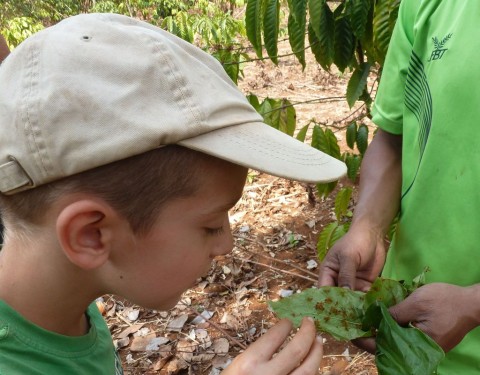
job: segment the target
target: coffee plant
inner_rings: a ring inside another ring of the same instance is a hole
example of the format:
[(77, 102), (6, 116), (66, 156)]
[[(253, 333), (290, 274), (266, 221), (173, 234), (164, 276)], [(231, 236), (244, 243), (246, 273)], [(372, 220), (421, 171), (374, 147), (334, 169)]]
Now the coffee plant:
[[(4, 3), (0, 18), (0, 29), (12, 49), (30, 35), (65, 18), (79, 13), (98, 12), (114, 12), (139, 18), (157, 25), (209, 52), (221, 62), (229, 76), (236, 82), (242, 77), (244, 64), (257, 59), (270, 59), (276, 65), (282, 57), (278, 53), (279, 38), (288, 37), (292, 51), (301, 66), (306, 67), (305, 52), (310, 48), (317, 62), (325, 70), (351, 73), (344, 99), (351, 108), (359, 101), (363, 102), (361, 115), (337, 128), (344, 129), (348, 151), (341, 152), (334, 131), (326, 125), (311, 121), (307, 124), (297, 125), (294, 103), (286, 99), (267, 98), (262, 100), (252, 94), (247, 98), (263, 117), (266, 123), (304, 142), (308, 138), (312, 146), (346, 163), (348, 177), (353, 183), (357, 180), (362, 158), (368, 146), (368, 128), (362, 121), (362, 116), (369, 116), (372, 99), (366, 83), (369, 77), (381, 71), (392, 30), (396, 20), (400, 0), (347, 0), (341, 1), (319, 0), (231, 0), (227, 1), (191, 0), (60, 0), (11, 0)], [(347, 187), (339, 190), (335, 199), (336, 209), (336, 220), (326, 227), (320, 235), (318, 249), (320, 260), (333, 243), (348, 230), (351, 214), (348, 208), (352, 194), (352, 189)], [(317, 194), (323, 198), (332, 193), (337, 186), (337, 182), (316, 185)], [(238, 7), (244, 7), (244, 18), (234, 17), (233, 12)], [(247, 54), (248, 47), (252, 48), (257, 57), (253, 59)], [(245, 44), (247, 38), (251, 46)]]
[(439, 363), (444, 357), (444, 352), (431, 338), (415, 327), (400, 327), (391, 316), (387, 308), (402, 301), (415, 290), (425, 283), (425, 270), (409, 284), (390, 279), (378, 278), (367, 292), (361, 292), (343, 288), (327, 286), (316, 289), (312, 288), (274, 302), (270, 302), (270, 306), (279, 317), (290, 319), (297, 327), (303, 318), (308, 316), (314, 319), (318, 331), (328, 333), (338, 340), (349, 340), (368, 337), (376, 337), (377, 348), (376, 357), (376, 362), (379, 375), (403, 375), (420, 374), (431, 375), (435, 374)]

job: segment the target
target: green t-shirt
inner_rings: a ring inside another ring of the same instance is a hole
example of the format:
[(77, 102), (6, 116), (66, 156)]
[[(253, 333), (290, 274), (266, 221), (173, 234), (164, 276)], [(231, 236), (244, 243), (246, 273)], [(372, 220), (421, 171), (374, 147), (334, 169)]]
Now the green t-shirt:
[[(480, 133), (476, 127), (480, 121), (480, 90), (475, 89), (480, 81), (480, 0), (402, 0), (397, 21), (389, 49), (373, 111), (373, 121), (386, 132), (403, 135), (401, 211), (399, 225), (389, 253), (383, 274), (388, 277), (410, 280), (428, 266), (432, 270), (427, 275), (428, 282), (444, 282), (464, 286), (480, 283), (480, 270), (476, 254), (480, 246), (480, 232), (477, 221), (480, 213), (480, 196), (477, 185), (480, 181)], [(446, 358), (439, 370), (440, 375), (460, 375), (480, 374), (480, 329), (472, 331)]]
[(122, 370), (115, 352), (109, 330), (95, 303), (90, 304), (87, 312), (91, 328), (86, 335), (77, 337), (65, 336), (47, 331), (29, 322), (4, 302), (0, 300), (0, 375), (122, 375)]

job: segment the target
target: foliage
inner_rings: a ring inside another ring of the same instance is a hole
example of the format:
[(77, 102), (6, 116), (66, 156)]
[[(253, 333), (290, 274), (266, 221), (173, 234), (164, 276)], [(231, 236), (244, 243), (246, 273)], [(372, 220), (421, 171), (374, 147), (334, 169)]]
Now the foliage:
[(376, 336), (377, 348), (376, 359), (379, 375), (407, 375), (415, 373), (428, 374), (434, 374), (439, 363), (444, 356), (442, 349), (430, 338), (421, 331), (414, 327), (403, 328), (396, 323), (388, 312), (388, 307), (395, 305), (402, 301), (417, 288), (421, 286), (425, 278), (425, 272), (415, 278), (411, 284), (407, 284), (389, 279), (378, 278), (366, 293), (338, 287), (325, 286), (317, 289), (313, 288), (269, 304), (280, 318), (289, 318), (297, 327), (305, 315), (314, 318), (318, 331), (328, 333), (338, 340), (351, 340), (363, 337)]
[(210, 52), (223, 64), (230, 77), (236, 82), (241, 74), (241, 66), (239, 62), (246, 60), (247, 55), (239, 49), (235, 49), (241, 39), (245, 37), (246, 33), (244, 21), (235, 19), (230, 12), (237, 6), (243, 6), (243, 0), (218, 1), (166, 0), (86, 0), (80, 1), (66, 0), (58, 1), (48, 0), (28, 1), (12, 0), (5, 4), (5, 8), (0, 15), (0, 31), (4, 34), (11, 50), (26, 38), (44, 27), (49, 26), (70, 16), (81, 13), (106, 12), (116, 13), (135, 17), (163, 27), (172, 33)]
[(258, 97), (250, 93), (247, 98), (252, 106), (262, 115), (265, 123), (291, 136), (293, 136), (296, 126), (296, 113), (295, 109), (290, 101), (286, 99), (275, 99), (267, 98), (260, 103)]
[(319, 261), (323, 261), (328, 251), (333, 245), (337, 241), (346, 234), (350, 226), (350, 218), (352, 217), (352, 213), (349, 209), (350, 202), (353, 191), (352, 187), (345, 187), (340, 189), (335, 198), (335, 212), (336, 220), (326, 226), (320, 233), (317, 243), (317, 254)]
[(7, 21), (5, 30), (3, 34), (10, 49), (14, 48), (17, 44), (19, 40), (23, 40), (27, 38), (37, 32), (43, 29), (43, 25), (34, 21), (32, 18), (26, 17), (16, 17)]
[(235, 19), (230, 13), (226, 13), (220, 8), (216, 6), (211, 1), (204, 1), (195, 2), (195, 5), (188, 9), (182, 10), (166, 17), (161, 21), (161, 26), (170, 32), (196, 45), (204, 48), (217, 47), (226, 47), (230, 49), (235, 45), (239, 43), (239, 38), (245, 35), (244, 21)]
[[(357, 100), (361, 100), (369, 104), (372, 100), (366, 89), (366, 85), (371, 66), (376, 63), (383, 64), (391, 35), (397, 17), (400, 0), (346, 0), (342, 2), (327, 2), (327, 0), (288, 0), (288, 31), (290, 46), (301, 65), (305, 68), (305, 49), (311, 48), (316, 60), (325, 70), (329, 70), (333, 64), (342, 72), (348, 69), (353, 70), (346, 95), (351, 108)], [(258, 57), (263, 57), (263, 46), (272, 61), (278, 64), (278, 26), (281, 22), (279, 8), (280, 4), (279, 0), (247, 0), (246, 21), (247, 35)], [(310, 45), (305, 47), (305, 34), (307, 34)]]
[(236, 84), (242, 72), (241, 61), (248, 59), (248, 55), (239, 48), (234, 48), (240, 44), (240, 40), (244, 37), (246, 32), (244, 22), (233, 17), (230, 13), (226, 13), (220, 8), (213, 5), (208, 1), (200, 1), (193, 7), (188, 10), (183, 10), (169, 16), (165, 17), (161, 23), (161, 27), (175, 35), (208, 51), (221, 62), (230, 77)]

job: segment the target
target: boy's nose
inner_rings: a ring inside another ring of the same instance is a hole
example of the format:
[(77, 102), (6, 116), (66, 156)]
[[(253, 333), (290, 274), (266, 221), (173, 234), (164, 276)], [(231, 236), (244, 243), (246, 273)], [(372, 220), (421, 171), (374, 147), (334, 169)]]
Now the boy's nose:
[(214, 257), (216, 256), (225, 255), (231, 252), (233, 248), (233, 238), (230, 227), (227, 228), (225, 232), (221, 237), (218, 242), (215, 246), (213, 255)]

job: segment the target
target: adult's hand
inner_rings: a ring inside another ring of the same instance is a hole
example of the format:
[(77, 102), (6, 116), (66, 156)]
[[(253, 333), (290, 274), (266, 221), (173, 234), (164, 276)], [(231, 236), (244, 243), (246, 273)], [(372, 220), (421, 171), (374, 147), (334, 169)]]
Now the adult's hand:
[(313, 320), (305, 318), (299, 330), (291, 341), (274, 357), (274, 354), (278, 351), (289, 335), (293, 326), (290, 321), (283, 319), (240, 355), (222, 372), (222, 375), (311, 375), (317, 374), (323, 354), (323, 348), (322, 339), (316, 336), (316, 330)]
[(368, 148), (362, 163), (362, 174), (360, 182), (359, 198), (355, 208), (355, 212), (349, 232), (330, 249), (320, 267), (319, 286), (335, 285), (356, 290), (366, 290), (379, 274), (385, 262), (385, 252), (384, 237), (388, 230), (390, 224), (398, 211), (400, 199), (401, 181), (401, 160), (402, 140), (401, 136), (391, 134), (379, 129)]
[(399, 324), (406, 326), (410, 323), (425, 333), (438, 343), (445, 352), (451, 351), (463, 338), (466, 334), (480, 324), (479, 310), (480, 306), (480, 299), (479, 286), (463, 287), (442, 283), (431, 283), (419, 288), (403, 301), (388, 310)]
[[(401, 326), (413, 325), (429, 336), (446, 352), (458, 345), (465, 335), (480, 324), (479, 312), (480, 306), (479, 286), (463, 287), (442, 283), (433, 283), (422, 286), (403, 301), (389, 309), (392, 316)], [(375, 353), (376, 347), (374, 338), (354, 340), (355, 345), (371, 353)]]
[(355, 290), (360, 290), (364, 291), (368, 290), (373, 281), (377, 278), (384, 264), (386, 252), (383, 235), (361, 225), (352, 225), (348, 233), (338, 241), (335, 244), (328, 252), (324, 260), (320, 266), (319, 283), (320, 286), (338, 286), (345, 287)]

